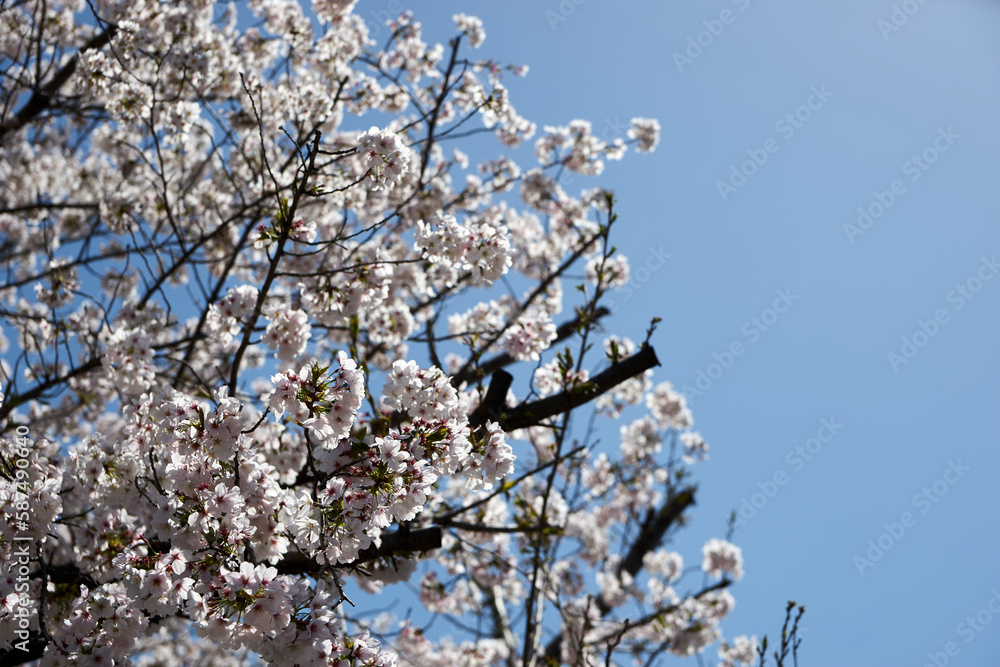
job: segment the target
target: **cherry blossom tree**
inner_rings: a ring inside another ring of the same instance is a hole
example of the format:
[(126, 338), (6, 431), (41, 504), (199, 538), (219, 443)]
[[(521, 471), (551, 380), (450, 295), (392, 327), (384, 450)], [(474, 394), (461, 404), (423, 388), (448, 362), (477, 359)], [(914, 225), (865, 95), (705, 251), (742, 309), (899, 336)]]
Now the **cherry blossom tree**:
[[(506, 87), (528, 70), (479, 56), (486, 33), (478, 18), (457, 14), (448, 44), (430, 44), (408, 11), (378, 29), (379, 43), (348, 0), (255, 0), (221, 7), (205, 0), (23, 0), (0, 3), (0, 257), (2, 268), (0, 520), (0, 665), (164, 665), (507, 666), (651, 664), (661, 655), (693, 656), (715, 646), (722, 665), (752, 664), (760, 654), (754, 637), (723, 638), (721, 623), (735, 603), (728, 588), (743, 575), (741, 551), (724, 536), (685, 556), (667, 548), (696, 499), (691, 469), (708, 451), (681, 394), (653, 377), (655, 323), (630, 338), (607, 334), (607, 293), (628, 281), (629, 264), (610, 241), (618, 225), (613, 195), (597, 186), (568, 193), (562, 175), (599, 176), (608, 162), (657, 147), (657, 121), (636, 117), (626, 136), (602, 141), (582, 119), (540, 129), (517, 113)], [(414, 614), (372, 613), (400, 595), (411, 598)], [(601, 444), (597, 434), (618, 432), (617, 442)]]

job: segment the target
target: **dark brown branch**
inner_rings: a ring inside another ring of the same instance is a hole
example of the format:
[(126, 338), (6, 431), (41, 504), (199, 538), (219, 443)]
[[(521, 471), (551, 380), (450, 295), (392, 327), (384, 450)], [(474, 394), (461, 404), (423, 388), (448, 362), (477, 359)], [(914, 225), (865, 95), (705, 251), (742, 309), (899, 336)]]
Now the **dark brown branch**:
[[(380, 547), (371, 546), (359, 553), (358, 558), (350, 563), (341, 564), (335, 567), (350, 567), (381, 558), (386, 558), (409, 552), (422, 552), (442, 548), (442, 529), (439, 525), (415, 530), (405, 530), (382, 534)], [(275, 566), (279, 573), (294, 575), (318, 573), (322, 568), (316, 561), (299, 552), (288, 552)]]
[(530, 403), (524, 403), (501, 413), (498, 420), (504, 430), (508, 432), (535, 425), (551, 417), (574, 409), (603, 394), (627, 380), (642, 374), (647, 370), (659, 364), (652, 346), (643, 346), (637, 353), (612, 365), (582, 385)]
[(16, 131), (35, 118), (51, 106), (58, 91), (74, 73), (78, 62), (80, 53), (93, 49), (99, 49), (108, 44), (117, 31), (117, 26), (108, 26), (105, 30), (91, 38), (66, 64), (61, 67), (49, 81), (40, 88), (36, 88), (26, 103), (13, 117), (0, 126), (0, 140), (9, 132)]
[[(656, 513), (650, 512), (645, 521), (638, 536), (627, 554), (620, 564), (618, 570), (619, 578), (624, 572), (634, 577), (642, 567), (644, 556), (654, 550), (661, 544), (663, 537), (669, 528), (675, 524), (685, 510), (695, 504), (695, 495), (696, 487), (691, 486), (684, 489), (675, 495), (669, 496)], [(599, 604), (603, 615), (610, 609), (602, 599)]]
[[(651, 511), (645, 520), (639, 534), (619, 566), (618, 571), (619, 578), (625, 572), (634, 577), (642, 567), (644, 556), (658, 547), (669, 528), (675, 524), (686, 509), (695, 503), (695, 487), (691, 486), (667, 498), (662, 506), (655, 513)], [(561, 649), (562, 635), (560, 632), (547, 644), (545, 652), (546, 657), (558, 658)], [(601, 617), (606, 616), (612, 608), (602, 599), (598, 599), (597, 604)], [(701, 592), (699, 596), (718, 587), (718, 585)], [(721, 582), (728, 586), (728, 580)]]
[(430, 157), (434, 141), (434, 134), (444, 101), (450, 89), (450, 81), (457, 59), (461, 37), (459, 36), (453, 41), (450, 59), (441, 84), (441, 91), (433, 108), (428, 125), (428, 137), (422, 153), (420, 172), (418, 179), (421, 191), (423, 188), (423, 180)]
[(0, 667), (13, 667), (17, 665), (21, 665), (41, 658), (48, 642), (38, 630), (31, 630), (27, 642), (27, 651), (23, 651), (18, 648), (12, 648), (5, 651), (0, 651)]
[[(516, 525), (496, 526), (481, 524), (476, 524), (449, 519), (436, 521), (436, 523), (455, 529), (478, 533), (503, 534), (513, 534), (518, 533), (525, 534), (538, 532), (539, 527), (535, 526), (528, 526), (530, 527)], [(546, 524), (541, 528), (556, 528)]]
[(513, 375), (501, 369), (495, 370), (486, 393), (481, 403), (469, 417), (470, 428), (474, 432), (488, 420), (498, 421), (501, 417), (502, 411), (506, 403), (506, 397), (513, 380)]
[(11, 395), (3, 406), (0, 406), (0, 421), (6, 418), (12, 410), (28, 401), (44, 397), (45, 393), (55, 387), (59, 387), (66, 384), (70, 379), (84, 374), (100, 367), (102, 362), (101, 357), (94, 357), (83, 364), (61, 375), (41, 383), (29, 390), (22, 393)]

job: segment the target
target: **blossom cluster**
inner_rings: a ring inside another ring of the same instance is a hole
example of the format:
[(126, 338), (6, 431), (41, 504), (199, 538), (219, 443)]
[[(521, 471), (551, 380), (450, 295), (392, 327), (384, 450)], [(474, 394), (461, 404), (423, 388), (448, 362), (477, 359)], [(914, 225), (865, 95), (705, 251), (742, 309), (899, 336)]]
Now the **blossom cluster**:
[(390, 188), (400, 182), (404, 174), (408, 171), (411, 160), (411, 152), (396, 133), (372, 127), (358, 138), (358, 149), (364, 159), (363, 165), (366, 173), (372, 182), (372, 189), (377, 190), (384, 187)]
[(223, 298), (210, 306), (206, 319), (206, 330), (213, 339), (224, 348), (229, 348), (233, 342), (235, 336), (242, 332), (242, 320), (251, 313), (257, 301), (259, 291), (251, 285), (240, 285), (229, 290)]
[(434, 264), (435, 272), (448, 274), (447, 284), (454, 285), (459, 279), (459, 272), (465, 270), (471, 272), (470, 284), (481, 286), (490, 286), (512, 266), (511, 246), (507, 236), (507, 229), (503, 226), (496, 227), (484, 221), (463, 225), (458, 223), (453, 216), (445, 216), (434, 225), (420, 220), (416, 233), (416, 243), (425, 258)]
[[(456, 37), (446, 44), (429, 42), (413, 13), (405, 12), (369, 26), (350, 0), (252, 0), (222, 8), (208, 2), (30, 0), (0, 9), (0, 59), (8, 98), (25, 104), (0, 113), (0, 260), (4, 270), (0, 378), (0, 503), (0, 558), (11, 563), (20, 542), (31, 542), (28, 579), (0, 575), (0, 652), (13, 649), (30, 633), (38, 664), (247, 665), (390, 667), (397, 665), (603, 664), (610, 653), (693, 655), (723, 637), (721, 623), (735, 604), (727, 586), (744, 575), (739, 548), (715, 539), (704, 546), (702, 572), (719, 581), (700, 593), (689, 591), (682, 556), (661, 546), (693, 499), (687, 468), (708, 454), (683, 396), (646, 367), (621, 378), (623, 362), (650, 349), (613, 334), (600, 343), (603, 292), (628, 282), (629, 259), (610, 250), (614, 197), (600, 187), (571, 191), (560, 171), (595, 177), (628, 151), (649, 152), (660, 142), (658, 122), (636, 117), (625, 137), (602, 140), (584, 119), (543, 127), (533, 147), (511, 152), (539, 130), (511, 102), (527, 67), (468, 55), (486, 40), (482, 20), (460, 13), (452, 17)], [(347, 608), (405, 580), (424, 611), (451, 617), (456, 636), (427, 625), (425, 615), (372, 620)], [(582, 433), (578, 410), (621, 422), (614, 448)], [(752, 640), (738, 637), (719, 650), (726, 667), (753, 658)], [(677, 518), (646, 544), (634, 538), (673, 510)], [(511, 155), (494, 154), (462, 137), (481, 133)], [(30, 446), (9, 434), (18, 425), (31, 427)], [(519, 379), (496, 393), (504, 367)], [(628, 623), (640, 611), (656, 622)], [(460, 631), (492, 623), (489, 633)]]

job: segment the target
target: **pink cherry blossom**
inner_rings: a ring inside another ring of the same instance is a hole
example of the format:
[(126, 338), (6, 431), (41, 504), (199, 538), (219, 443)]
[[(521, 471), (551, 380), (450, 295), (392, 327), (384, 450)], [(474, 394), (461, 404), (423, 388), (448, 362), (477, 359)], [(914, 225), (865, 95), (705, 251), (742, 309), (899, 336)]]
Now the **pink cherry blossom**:
[[(0, 652), (44, 664), (274, 664), (349, 667), (599, 664), (700, 654), (718, 639), (735, 602), (728, 588), (743, 575), (742, 553), (735, 545), (714, 539), (704, 547), (702, 571), (717, 582), (703, 585), (666, 546), (695, 504), (691, 468), (708, 455), (684, 398), (665, 380), (654, 385), (653, 332), (641, 344), (611, 333), (605, 294), (629, 281), (629, 259), (613, 250), (620, 226), (614, 197), (590, 177), (610, 173), (629, 148), (648, 153), (659, 143), (659, 123), (635, 117), (625, 137), (603, 137), (588, 120), (568, 118), (540, 127), (517, 111), (528, 67), (490, 59), (482, 20), (459, 12), (444, 22), (452, 38), (437, 43), (413, 13), (362, 12), (354, 0), (250, 0), (246, 3), (28, 0), (0, 10), (0, 49), (7, 107), (0, 117), (0, 220), (4, 329), (0, 334), (0, 503), (0, 558), (17, 567), (0, 574)], [(720, 643), (723, 665), (748, 662), (754, 638)], [(533, 150), (514, 150), (537, 135)]]

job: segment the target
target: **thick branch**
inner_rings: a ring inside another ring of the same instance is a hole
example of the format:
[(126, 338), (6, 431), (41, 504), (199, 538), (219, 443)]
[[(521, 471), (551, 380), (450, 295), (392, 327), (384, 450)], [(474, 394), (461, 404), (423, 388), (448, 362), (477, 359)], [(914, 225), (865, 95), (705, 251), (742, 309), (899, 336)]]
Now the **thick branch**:
[[(38, 630), (31, 630), (28, 637), (25, 651), (15, 647), (5, 651), (0, 651), (0, 667), (13, 667), (17, 665), (21, 665), (41, 658), (48, 643)], [(19, 643), (19, 639), (14, 640)]]
[[(350, 567), (380, 558), (394, 556), (402, 553), (430, 551), (442, 547), (442, 528), (437, 526), (414, 530), (405, 530), (382, 534), (380, 547), (371, 546), (360, 552), (358, 558), (350, 563), (343, 564), (337, 567)], [(280, 574), (298, 575), (303, 574), (315, 574), (321, 570), (322, 566), (312, 559), (299, 552), (289, 552), (275, 566)]]
[(24, 106), (10, 119), (0, 126), (0, 140), (9, 132), (18, 130), (51, 106), (58, 91), (74, 73), (78, 62), (80, 53), (93, 49), (99, 49), (108, 44), (117, 30), (117, 26), (108, 26), (105, 30), (91, 38), (66, 64), (62, 66), (48, 82), (40, 88), (36, 88)]
[[(680, 517), (687, 508), (694, 504), (696, 487), (687, 487), (680, 492), (667, 498), (659, 510), (648, 515), (637, 538), (618, 568), (619, 578), (623, 571), (634, 577), (642, 567), (644, 556), (658, 547), (667, 531)], [(551, 640), (546, 647), (545, 653), (547, 657), (558, 658), (561, 648), (562, 636), (561, 632)], [(601, 617), (605, 616), (611, 611), (611, 607), (602, 598), (597, 602)]]
[[(658, 547), (667, 531), (680, 517), (687, 508), (695, 504), (695, 494), (696, 488), (692, 486), (684, 489), (679, 493), (668, 498), (656, 513), (651, 512), (645, 521), (639, 534), (628, 553), (619, 565), (618, 572), (620, 578), (624, 571), (634, 578), (642, 566), (644, 556)], [(603, 615), (610, 609), (602, 599), (599, 604)]]
[(83, 364), (69, 371), (64, 374), (43, 382), (22, 393), (11, 395), (3, 406), (0, 406), (0, 420), (5, 419), (13, 409), (31, 400), (42, 398), (47, 391), (55, 387), (65, 386), (70, 379), (87, 373), (100, 367), (102, 362), (101, 357), (93, 357)]
[(501, 369), (495, 370), (485, 396), (478, 407), (469, 417), (470, 428), (474, 432), (488, 420), (496, 421), (501, 419), (503, 409), (505, 405), (508, 391), (513, 381), (513, 375)]
[(638, 376), (659, 363), (652, 347), (644, 345), (637, 353), (612, 365), (578, 388), (571, 389), (552, 396), (529, 403), (524, 403), (500, 414), (498, 421), (506, 432), (535, 425), (550, 417), (572, 410), (590, 401), (629, 379)]

